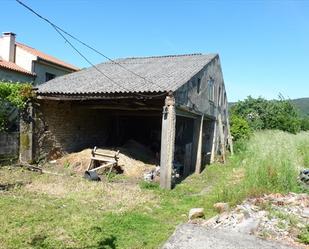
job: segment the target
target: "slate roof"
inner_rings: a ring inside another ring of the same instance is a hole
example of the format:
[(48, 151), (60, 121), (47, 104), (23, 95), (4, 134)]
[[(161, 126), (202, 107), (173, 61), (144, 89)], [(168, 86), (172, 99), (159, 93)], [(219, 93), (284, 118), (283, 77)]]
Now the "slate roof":
[[(114, 81), (114, 82), (104, 76), (94, 67), (87, 68), (77, 72), (58, 77), (39, 86), (37, 93), (40, 95), (69, 95), (73, 94), (80, 95), (103, 94), (110, 93), (148, 93), (170, 91), (174, 91), (189, 80), (202, 69), (212, 60), (218, 55), (216, 54), (188, 54), (186, 55), (154, 56), (155, 57), (135, 57), (115, 60), (120, 66), (113, 62), (107, 62), (96, 65), (96, 67)], [(122, 68), (122, 66), (141, 76), (145, 77), (147, 81)]]
[(52, 56), (42, 52), (34, 48), (28, 46), (24, 44), (17, 42), (16, 41), (16, 46), (38, 57), (43, 60), (48, 61), (61, 66), (64, 67), (65, 67), (74, 71), (78, 71), (80, 69), (68, 63), (62, 61)]
[(32, 76), (35, 76), (35, 74), (26, 70), (23, 68), (12, 62), (6, 61), (5, 61), (0, 58), (0, 68), (3, 68), (9, 70), (16, 71), (16, 72)]

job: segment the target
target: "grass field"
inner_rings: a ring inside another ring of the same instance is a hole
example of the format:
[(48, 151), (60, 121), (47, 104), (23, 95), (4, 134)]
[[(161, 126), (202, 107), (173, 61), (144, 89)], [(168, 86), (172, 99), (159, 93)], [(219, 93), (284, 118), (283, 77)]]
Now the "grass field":
[(276, 192), (303, 191), (296, 179), (300, 168), (309, 167), (309, 133), (301, 133), (294, 135), (276, 131), (257, 132), (249, 141), (237, 144), (238, 152), (235, 156), (230, 158), (226, 165), (215, 164), (210, 166), (200, 175), (190, 176), (173, 190), (169, 191), (160, 190), (156, 184), (148, 184), (121, 177), (115, 177), (112, 181), (94, 182), (89, 182), (76, 176), (62, 176), (46, 174), (39, 174), (18, 168), (10, 167), (0, 168), (0, 187), (6, 190), (0, 191), (0, 222), (1, 226), (0, 241), (0, 248), (158, 248), (172, 233), (177, 225), (186, 221), (189, 209), (193, 207), (204, 207), (207, 218), (216, 214), (212, 204), (221, 201), (228, 202), (233, 206), (249, 196), (256, 196), (265, 193)]

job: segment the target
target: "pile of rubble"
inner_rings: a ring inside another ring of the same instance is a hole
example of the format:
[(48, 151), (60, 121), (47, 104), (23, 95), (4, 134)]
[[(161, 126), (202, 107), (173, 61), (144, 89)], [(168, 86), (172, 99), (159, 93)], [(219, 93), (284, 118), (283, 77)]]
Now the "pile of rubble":
[(265, 195), (264, 197), (248, 199), (231, 211), (226, 210), (228, 207), (226, 203), (219, 203), (214, 206), (219, 212), (222, 211), (222, 213), (206, 221), (202, 221), (202, 225), (211, 228), (217, 228), (249, 234), (253, 234), (263, 238), (283, 241), (292, 244), (298, 244), (299, 241), (298, 236), (309, 224), (309, 195), (303, 194), (290, 193), (286, 195), (276, 194)]

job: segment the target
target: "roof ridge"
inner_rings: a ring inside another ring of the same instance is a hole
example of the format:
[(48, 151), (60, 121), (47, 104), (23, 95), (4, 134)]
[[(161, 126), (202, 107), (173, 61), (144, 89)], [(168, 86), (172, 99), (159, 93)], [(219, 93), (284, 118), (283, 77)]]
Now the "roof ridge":
[(33, 49), (37, 49), (35, 48), (23, 43), (15, 41), (15, 45), (20, 45)]
[(127, 57), (122, 59), (140, 59), (155, 58), (161, 58), (176, 57), (180, 57), (191, 56), (204, 55), (201, 53), (190, 53), (188, 54), (176, 54), (166, 55), (152, 56), (148, 56), (132, 57)]

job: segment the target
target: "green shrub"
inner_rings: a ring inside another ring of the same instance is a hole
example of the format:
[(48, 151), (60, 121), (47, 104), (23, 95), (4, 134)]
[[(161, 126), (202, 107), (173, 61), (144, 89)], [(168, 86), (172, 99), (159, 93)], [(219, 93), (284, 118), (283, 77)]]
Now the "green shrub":
[(301, 130), (306, 131), (308, 131), (309, 129), (309, 116), (301, 119), (301, 125), (300, 123), (301, 127)]
[(303, 243), (305, 244), (309, 244), (309, 226), (306, 226), (306, 228), (304, 228), (302, 232), (298, 235), (298, 239)]
[(20, 109), (18, 110), (23, 110), (26, 106), (27, 101), (33, 97), (32, 85), (23, 83), (0, 82), (0, 131), (4, 131), (7, 130), (8, 120), (8, 110), (14, 107)]
[(243, 118), (234, 114), (234, 115), (231, 116), (230, 123), (231, 128), (230, 128), (234, 141), (237, 141), (241, 139), (248, 139), (251, 133), (251, 129), (247, 121)]

